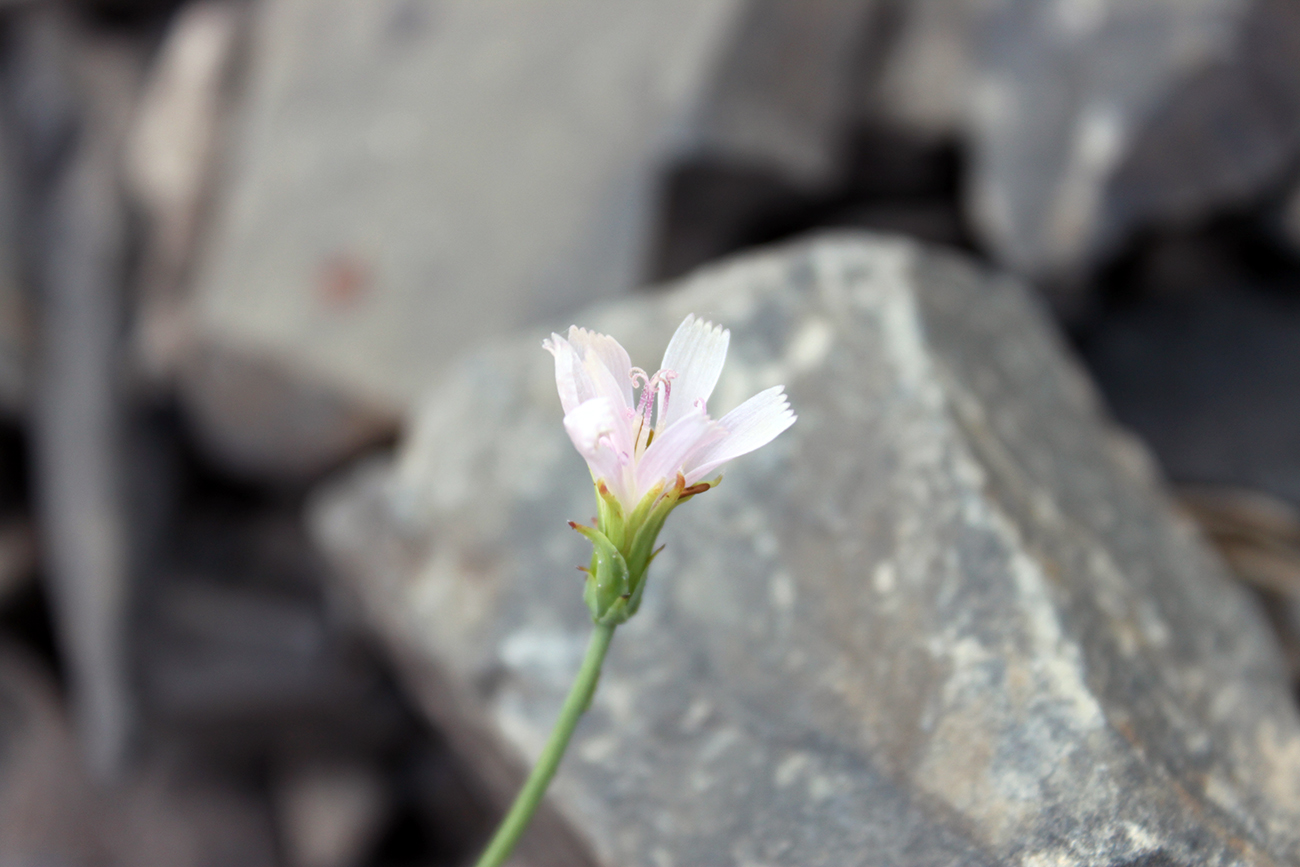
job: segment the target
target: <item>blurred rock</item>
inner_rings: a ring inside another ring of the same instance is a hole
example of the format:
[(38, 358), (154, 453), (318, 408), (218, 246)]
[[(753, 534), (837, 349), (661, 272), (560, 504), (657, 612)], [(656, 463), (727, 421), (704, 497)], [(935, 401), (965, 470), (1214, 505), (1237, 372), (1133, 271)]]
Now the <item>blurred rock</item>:
[(1259, 491), (1225, 486), (1198, 485), (1186, 487), (1179, 491), (1179, 499), (1221, 554), (1236, 577), (1257, 591), (1273, 624), (1290, 665), (1293, 679), (1300, 683), (1300, 511), (1287, 502)]
[(373, 767), (362, 764), (311, 764), (281, 774), (277, 788), (278, 811), (289, 864), (293, 867), (348, 867), (361, 862), (369, 847), (373, 845), (388, 807), (384, 781)]
[(990, 4), (983, 0), (895, 0), (888, 2), (882, 26), (887, 35), (875, 75), (868, 75), (863, 95), (866, 113), (930, 139), (957, 139), (964, 130), (968, 114), (969, 90), (975, 70), (975, 42)]
[(122, 29), (130, 27), (145, 27), (163, 23), (169, 14), (179, 6), (184, 5), (185, 0), (71, 0), (70, 5), (82, 12), (97, 25), (105, 25)]
[(21, 417), (27, 403), (32, 339), (31, 308), (20, 277), (23, 265), (19, 253), (20, 237), (18, 223), (23, 204), (23, 190), (17, 174), (21, 169), (21, 148), (16, 146), (14, 130), (9, 122), (0, 122), (0, 412), (14, 419)]
[(723, 255), (814, 230), (835, 227), (904, 233), (923, 240), (955, 246), (971, 246), (958, 202), (959, 163), (954, 145), (883, 125), (861, 125), (840, 141), (834, 182), (819, 186), (803, 185), (770, 169), (706, 155), (675, 165), (662, 182), (650, 275), (657, 281), (674, 279)]
[(408, 813), (430, 839), (430, 848), (449, 864), (468, 864), (494, 829), (498, 816), (475, 771), (467, 768), (462, 758), (452, 753), (441, 737), (431, 748), (425, 746), (401, 755), (397, 758), (398, 778), (409, 802)]
[(114, 863), (139, 867), (225, 867), (229, 865), (268, 867), (278, 864), (269, 804), (253, 787), (228, 770), (162, 749), (154, 742), (151, 754), (130, 784), (116, 793), (107, 793), (112, 806), (107, 809), (104, 834)]
[(876, 111), (921, 132), (964, 135), (972, 155), (967, 207), (995, 257), (1018, 272), (1057, 283), (1062, 291), (1071, 292), (1097, 263), (1121, 246), (1135, 230), (1156, 223), (1186, 224), (1225, 207), (1242, 205), (1282, 178), (1300, 152), (1300, 68), (1293, 62), (1300, 50), (1300, 8), (1286, 0), (1156, 0), (1140, 3), (1088, 0), (1016, 0), (1008, 3), (923, 1), (897, 4), (901, 21), (882, 74), (872, 91)]
[(1300, 258), (1300, 183), (1292, 182), (1279, 207), (1272, 213), (1269, 227), (1274, 235), (1280, 237), (1283, 244), (1294, 255)]
[[(33, 263), (23, 252), (34, 239), (31, 220), (26, 220), (33, 197), (33, 176), (39, 177), (39, 167), (29, 153), (41, 133), (52, 138), (59, 137), (50, 129), (33, 130), (34, 114), (59, 115), (61, 107), (57, 93), (65, 85), (48, 80), (59, 76), (54, 67), (67, 53), (59, 43), (63, 38), (48, 14), (32, 10), (10, 11), (4, 61), (0, 65), (0, 90), (11, 108), (0, 120), (0, 413), (14, 419), (21, 417), (27, 403), (33, 337), (32, 308), (25, 289), (24, 277)], [(47, 117), (43, 127), (59, 127)], [(31, 104), (38, 99), (44, 103), (38, 108)]]
[[(1190, 278), (1154, 284), (1152, 292), (1111, 309), (1079, 334), (1079, 345), (1116, 416), (1149, 443), (1167, 474), (1180, 483), (1225, 485), (1258, 489), (1300, 505), (1300, 455), (1294, 445), (1300, 437), (1300, 372), (1295, 363), (1295, 347), (1300, 344), (1300, 300), (1287, 285), (1273, 286), (1231, 276), (1217, 283)], [(1170, 261), (1184, 263), (1173, 274), (1199, 263), (1212, 276), (1215, 254), (1212, 249), (1193, 259), (1174, 254)]]
[[(476, 2), (426, 3), (392, 0), (358, 5), (340, 0), (273, 0), (256, 7), (247, 91), (217, 230), (195, 297), (197, 344), (228, 355), (245, 354), (283, 366), (282, 382), (304, 374), (331, 388), (338, 399), (400, 415), (458, 351), (492, 334), (626, 290), (636, 278), (651, 171), (684, 129), (707, 70), (741, 5), (733, 0), (620, 5), (578, 0), (541, 6)], [(260, 465), (298, 471), (305, 462), (296, 442), (257, 433), (295, 428), (296, 420), (259, 418), (250, 402), (237, 399), (202, 418), (208, 441), (243, 464), (250, 444), (263, 452)], [(354, 446), (352, 439), (320, 428), (317, 436), (337, 449)], [(278, 417), (293, 413), (294, 400), (257, 407)], [(182, 384), (190, 401), (206, 384), (189, 380)]]
[(0, 649), (0, 729), (3, 733), (0, 767), (0, 860), (4, 864), (79, 864), (102, 863), (104, 851), (96, 793), (88, 782), (72, 732), (60, 706), (57, 691), (49, 676), (27, 658), (8, 647)]
[(148, 74), (128, 137), (125, 156), (125, 182), (149, 225), (143, 247), (136, 328), (142, 332), (136, 341), (146, 373), (157, 375), (175, 364), (174, 357), (183, 350), (178, 340), (168, 341), (164, 323), (158, 323), (178, 305), (176, 296), (187, 272), (212, 183), (212, 167), (223, 100), (243, 7), (228, 0), (201, 0), (182, 7), (171, 24)]
[(313, 726), (376, 726), (369, 700), (376, 690), (375, 674), (327, 621), (317, 600), (264, 588), (223, 585), (213, 580), (178, 579), (155, 589), (142, 642), (144, 662), (142, 689), (148, 708), (159, 722), (226, 740), (243, 740), (263, 745), (274, 737), (272, 731), (239, 734), (241, 729), (311, 717)]
[[(248, 90), (215, 237), (200, 271), (189, 327), (165, 328), (162, 344), (272, 365), (275, 381), (327, 389), (341, 425), (355, 413), (393, 424), (461, 350), (489, 336), (626, 292), (643, 274), (659, 171), (689, 154), (757, 168), (796, 186), (823, 184), (838, 167), (840, 143), (853, 108), (853, 77), (861, 34), (870, 27), (875, 0), (825, 0), (797, 6), (764, 0), (615, 4), (576, 0), (538, 6), (460, 1), (434, 5), (402, 0), (361, 3), (270, 0), (253, 15)], [(203, 393), (211, 384), (191, 375), (181, 383), (188, 403), (206, 403), (200, 424), (213, 451), (240, 466), (297, 477), (318, 472), (359, 448), (353, 432), (296, 424), (293, 397), (252, 408), (238, 393), (259, 388), (251, 371), (218, 401)]]
[(1203, 485), (1187, 487), (1179, 491), (1179, 499), (1201, 526), (1237, 576), (1258, 589), (1288, 596), (1300, 603), (1300, 511), (1284, 501), (1255, 490)]
[(143, 867), (217, 867), (231, 863), (259, 867), (275, 863), (267, 814), (248, 792), (209, 772), (196, 772), (193, 765), (154, 747), (141, 774), (114, 790), (99, 788), (88, 779), (53, 683), (45, 672), (9, 647), (0, 650), (0, 728), (3, 732), (3, 760), (0, 764), (0, 860), (7, 865), (75, 865), (128, 864)]
[(1300, 50), (1300, 6), (1285, 0), (1186, 3), (1178, 0), (1133, 5), (1072, 0), (1066, 3), (1014, 3), (990, 20), (973, 99), (974, 168), (969, 206), (1000, 259), (1027, 274), (1071, 277), (1114, 250), (1132, 230), (1157, 221), (1187, 223), (1225, 205), (1245, 203), (1290, 168), (1300, 150), (1300, 68), (1293, 62)]
[(691, 151), (741, 167), (765, 169), (776, 177), (802, 187), (826, 185), (841, 168), (843, 139), (851, 120), (855, 119), (854, 89), (864, 41), (874, 27), (880, 0), (815, 0), (794, 4), (780, 0), (748, 0), (709, 86), (708, 94), (697, 116), (699, 142)]
[(60, 647), (67, 664), (77, 725), (89, 764), (97, 777), (108, 780), (121, 771), (134, 720), (134, 704), (127, 671), (130, 537), (125, 489), (123, 440), (126, 414), (119, 373), (125, 347), (121, 332), (125, 314), (122, 280), (127, 261), (128, 232), (126, 208), (119, 188), (122, 141), (143, 64), (142, 45), (124, 37), (93, 34), (68, 24), (66, 63), (79, 110), (76, 140), (54, 173), (47, 198), (41, 202), (42, 227), (36, 272), (39, 294), (31, 424), (38, 519), (51, 587)]
[(224, 346), (218, 341), (194, 344), (190, 320), (178, 315), (165, 302), (154, 309), (150, 338), (167, 353), (184, 352), (180, 366), (175, 372), (181, 401), (192, 424), (194, 437), (213, 454), (219, 455), (226, 467), (242, 475), (292, 481), (310, 478), (370, 445), (390, 440), (399, 418), (394, 408), (383, 402), (370, 402), (372, 396), (347, 395), (323, 374), (284, 363), (246, 347)]
[[(45, 3), (34, 3), (14, 16), (9, 25), (5, 71), (20, 143), (24, 202), (29, 206), (40, 197), (74, 140), (82, 111), (73, 78), (73, 33), (68, 18)], [(24, 243), (33, 244), (38, 241), (40, 226), (24, 223), (18, 226)]]
[[(618, 633), (594, 703), (550, 792), (553, 807), (598, 864), (1274, 864), (1300, 858), (1300, 726), (1277, 649), (1253, 605), (1170, 506), (1143, 450), (1111, 428), (1086, 382), (1021, 286), (951, 256), (900, 241), (850, 235), (797, 245), (708, 269), (672, 293), (585, 312), (578, 322), (618, 336), (638, 362), (652, 362), (685, 312), (703, 311), (732, 327), (732, 352), (713, 405), (723, 411), (761, 387), (785, 381), (800, 421), (772, 445), (732, 466), (720, 488), (691, 502), (669, 524), (640, 615)], [(590, 478), (562, 432), (551, 364), (532, 334), (467, 362), (433, 398), (395, 465), (372, 463), (324, 494), (313, 512), (317, 535), (437, 717), (481, 770), (534, 759), (556, 714), (590, 629), (574, 567), (590, 554), (563, 523), (592, 513)]]
[(35, 578), (39, 560), (36, 532), (29, 519), (11, 516), (8, 520), (0, 521), (0, 606), (31, 584)]

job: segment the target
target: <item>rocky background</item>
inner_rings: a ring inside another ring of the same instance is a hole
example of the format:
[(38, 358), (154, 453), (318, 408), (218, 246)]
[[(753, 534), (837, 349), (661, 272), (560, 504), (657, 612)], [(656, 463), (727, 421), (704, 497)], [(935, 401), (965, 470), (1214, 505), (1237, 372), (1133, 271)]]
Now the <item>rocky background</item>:
[(1284, 0), (776, 0), (5, 0), (0, 3), (0, 865), (468, 865), (553, 718), (586, 634), (577, 578), (582, 542), (563, 528), (590, 510), (586, 473), (564, 439), (541, 336), (574, 322), (610, 330), (647, 366), (686, 311), (732, 327), (733, 357), (715, 402), (724, 411), (757, 388), (784, 381), (800, 423), (670, 523), (642, 614), (618, 634), (601, 691), (517, 863), (539, 865), (1300, 865), (1300, 5)]

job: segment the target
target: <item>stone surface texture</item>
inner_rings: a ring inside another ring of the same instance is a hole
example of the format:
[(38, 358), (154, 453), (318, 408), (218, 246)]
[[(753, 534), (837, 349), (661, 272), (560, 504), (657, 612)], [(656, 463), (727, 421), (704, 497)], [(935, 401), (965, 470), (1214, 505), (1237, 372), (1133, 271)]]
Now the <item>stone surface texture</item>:
[[(839, 234), (704, 269), (671, 291), (585, 312), (579, 324), (618, 336), (640, 366), (653, 366), (680, 318), (693, 311), (732, 328), (731, 354), (711, 407), (723, 412), (757, 389), (784, 382), (800, 421), (771, 445), (734, 463), (719, 488), (682, 506), (668, 523), (640, 614), (617, 633), (597, 695), (549, 794), (552, 809), (593, 863), (615, 865), (1204, 865), (1296, 863), (1300, 856), (1300, 728), (1278, 652), (1256, 610), (1169, 502), (1143, 450), (1111, 427), (1090, 388), (1021, 284), (903, 240)], [(423, 692), (426, 706), (487, 771), (534, 759), (557, 712), (590, 630), (576, 567), (590, 552), (563, 524), (593, 514), (590, 480), (562, 431), (552, 369), (537, 332), (461, 360), (435, 394), (396, 462), (358, 469), (313, 504), (312, 524), (354, 596)]]

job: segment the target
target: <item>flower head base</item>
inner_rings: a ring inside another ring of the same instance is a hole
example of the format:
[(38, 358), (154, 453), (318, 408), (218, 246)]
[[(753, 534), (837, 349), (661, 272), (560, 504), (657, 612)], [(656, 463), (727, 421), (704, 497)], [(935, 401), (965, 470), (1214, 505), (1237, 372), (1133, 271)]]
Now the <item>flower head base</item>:
[(660, 369), (652, 375), (632, 366), (626, 350), (609, 336), (571, 326), (567, 339), (555, 333), (543, 345), (555, 358), (557, 387), (565, 415), (564, 425), (577, 450), (587, 462), (596, 485), (599, 513), (597, 528), (571, 525), (594, 543), (585, 597), (597, 623), (621, 623), (636, 612), (656, 539), (666, 517), (679, 504), (719, 483), (721, 476), (705, 481), (728, 461), (765, 445), (796, 421), (780, 385), (759, 393), (720, 419), (710, 419), (706, 404), (720, 376), (729, 341), (729, 331), (689, 315), (669, 342)]

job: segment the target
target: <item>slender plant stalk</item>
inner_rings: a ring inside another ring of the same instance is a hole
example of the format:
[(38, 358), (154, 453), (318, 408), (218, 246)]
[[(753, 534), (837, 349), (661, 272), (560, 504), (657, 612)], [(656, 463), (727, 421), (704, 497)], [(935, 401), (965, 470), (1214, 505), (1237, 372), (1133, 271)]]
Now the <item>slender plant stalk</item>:
[(540, 757), (486, 849), (475, 867), (499, 867), (510, 855), (539, 805), (556, 771), (581, 716), (588, 706), (594, 693), (604, 658), (616, 626), (597, 624), (590, 639), (583, 662)]

